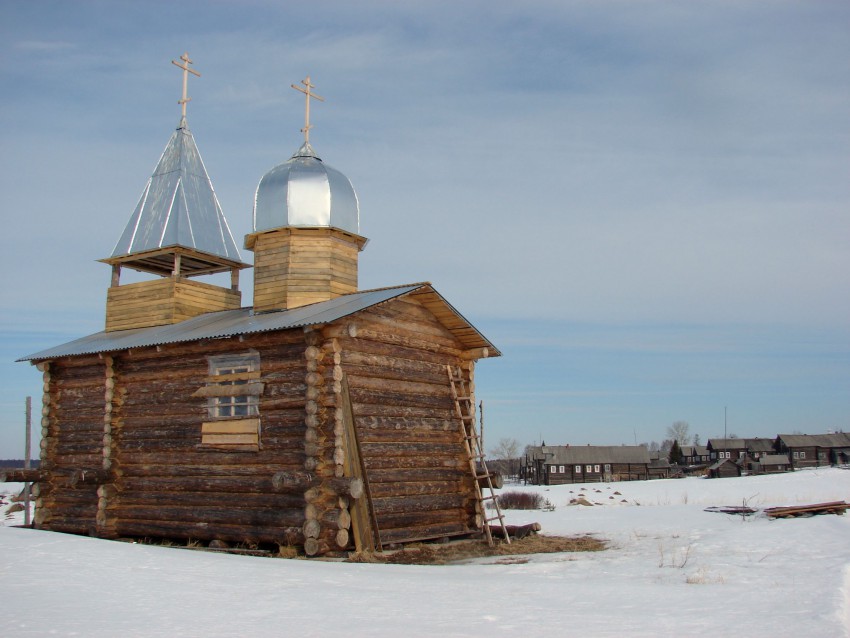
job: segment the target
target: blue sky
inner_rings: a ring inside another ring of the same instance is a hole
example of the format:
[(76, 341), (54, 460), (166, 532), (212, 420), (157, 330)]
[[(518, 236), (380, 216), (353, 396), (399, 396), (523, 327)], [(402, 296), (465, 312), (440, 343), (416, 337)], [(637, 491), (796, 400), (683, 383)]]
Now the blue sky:
[[(504, 357), (479, 364), (477, 379), (488, 441), (613, 444), (661, 440), (672, 421), (685, 420), (704, 439), (723, 434), (725, 407), (729, 431), (745, 437), (850, 428), (850, 216), (850, 64), (850, 4), (843, 2), (650, 2), (624, 1), (432, 2), (15, 2), (0, 0), (0, 206), (7, 231), (0, 238), (3, 272), (0, 347), (0, 458), (21, 455), (25, 395), (41, 398), (40, 374), (15, 358), (102, 329), (110, 267), (95, 261), (109, 255), (178, 119), (181, 77), (170, 62), (187, 50), (203, 77), (190, 79), (188, 120), (237, 243), (250, 229), (252, 196), (261, 175), (299, 148), (304, 99), (288, 87), (310, 74), (325, 102), (313, 107), (311, 141), (321, 158), (350, 177), (360, 197), (362, 233), (371, 239), (359, 262), (362, 289), (428, 280), (501, 349)], [(250, 303), (251, 275), (242, 277), (243, 301)]]

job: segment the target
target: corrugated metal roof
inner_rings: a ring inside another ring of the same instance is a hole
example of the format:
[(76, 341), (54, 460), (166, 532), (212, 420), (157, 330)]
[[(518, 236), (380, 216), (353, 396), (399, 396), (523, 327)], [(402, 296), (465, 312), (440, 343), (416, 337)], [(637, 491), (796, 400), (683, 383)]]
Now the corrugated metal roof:
[(237, 262), (241, 261), (238, 249), (227, 223), (193, 137), (184, 117), (170, 139), (152, 175), (148, 180), (136, 207), (112, 253), (112, 258), (144, 252), (170, 246), (182, 246)]
[[(329, 323), (390, 300), (417, 291), (428, 292), (437, 298), (443, 299), (429, 284), (411, 284), (402, 286), (364, 291), (341, 296), (334, 299), (288, 310), (256, 313), (250, 308), (209, 313), (172, 325), (107, 332), (101, 332), (23, 357), (17, 361), (40, 361), (62, 357), (118, 351), (135, 348), (228, 337)], [(462, 330), (447, 326), (467, 348), (487, 347), (490, 351), (489, 356), (499, 356), (499, 351), (486, 338), (467, 322), (463, 320)]]

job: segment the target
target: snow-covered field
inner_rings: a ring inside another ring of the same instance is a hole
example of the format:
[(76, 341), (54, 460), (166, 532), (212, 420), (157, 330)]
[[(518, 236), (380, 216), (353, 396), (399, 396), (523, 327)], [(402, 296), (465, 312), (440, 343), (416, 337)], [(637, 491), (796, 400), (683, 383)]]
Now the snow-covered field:
[[(820, 469), (781, 475), (718, 480), (690, 479), (603, 484), (584, 487), (585, 496), (600, 506), (567, 506), (582, 488), (574, 485), (547, 488), (510, 486), (505, 489), (540, 491), (556, 508), (551, 512), (508, 511), (508, 523), (541, 522), (544, 533), (563, 535), (592, 533), (611, 542), (605, 552), (535, 555), (525, 563), (488, 559), (450, 566), (405, 566), (259, 558), (197, 552), (93, 539), (10, 527), (23, 521), (22, 513), (7, 516), (0, 505), (0, 595), (4, 636), (346, 636), (438, 636), (704, 636), (737, 631), (749, 636), (850, 636), (850, 516), (825, 515), (799, 519), (769, 520), (763, 514), (745, 518), (703, 511), (707, 506), (742, 505), (761, 507), (850, 500), (850, 470)], [(20, 485), (0, 485), (0, 492), (20, 491)]]

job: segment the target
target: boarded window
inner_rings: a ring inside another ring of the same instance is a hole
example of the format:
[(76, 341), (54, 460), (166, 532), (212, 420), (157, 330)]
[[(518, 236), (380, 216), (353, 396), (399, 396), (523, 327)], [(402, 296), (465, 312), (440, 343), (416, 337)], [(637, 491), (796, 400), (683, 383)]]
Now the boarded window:
[(260, 438), (259, 399), (265, 385), (260, 380), (260, 358), (256, 350), (242, 354), (214, 356), (209, 357), (209, 375), (206, 380), (206, 385), (195, 392), (195, 396), (206, 396), (209, 421), (202, 424), (202, 446), (243, 451), (258, 451)]

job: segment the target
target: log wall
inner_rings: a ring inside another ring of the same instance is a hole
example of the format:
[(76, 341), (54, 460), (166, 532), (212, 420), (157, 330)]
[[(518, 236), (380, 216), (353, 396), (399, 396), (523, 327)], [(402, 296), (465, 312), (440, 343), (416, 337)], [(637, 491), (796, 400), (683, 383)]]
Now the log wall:
[(471, 533), (478, 530), (473, 479), (464, 447), (446, 370), (446, 364), (465, 364), (471, 376), (472, 362), (462, 362), (458, 341), (421, 304), (401, 299), (362, 312), (356, 317), (357, 338), (342, 338), (341, 363), (347, 377), (362, 459), (366, 469), (380, 541), (383, 545)]
[[(39, 484), (38, 527), (105, 537), (162, 537), (187, 540), (300, 545), (308, 555), (478, 532), (481, 517), (445, 365), (462, 365), (472, 385), (474, 366), (451, 335), (419, 301), (399, 299), (376, 307), (326, 326), (132, 350), (101, 356), (74, 357), (42, 364), (45, 387), (42, 415), (44, 480)], [(258, 444), (244, 450), (215, 445), (210, 431), (209, 388), (209, 356), (258, 353), (260, 374), (242, 372), (259, 394), (259, 414), (245, 420), (259, 423)]]

